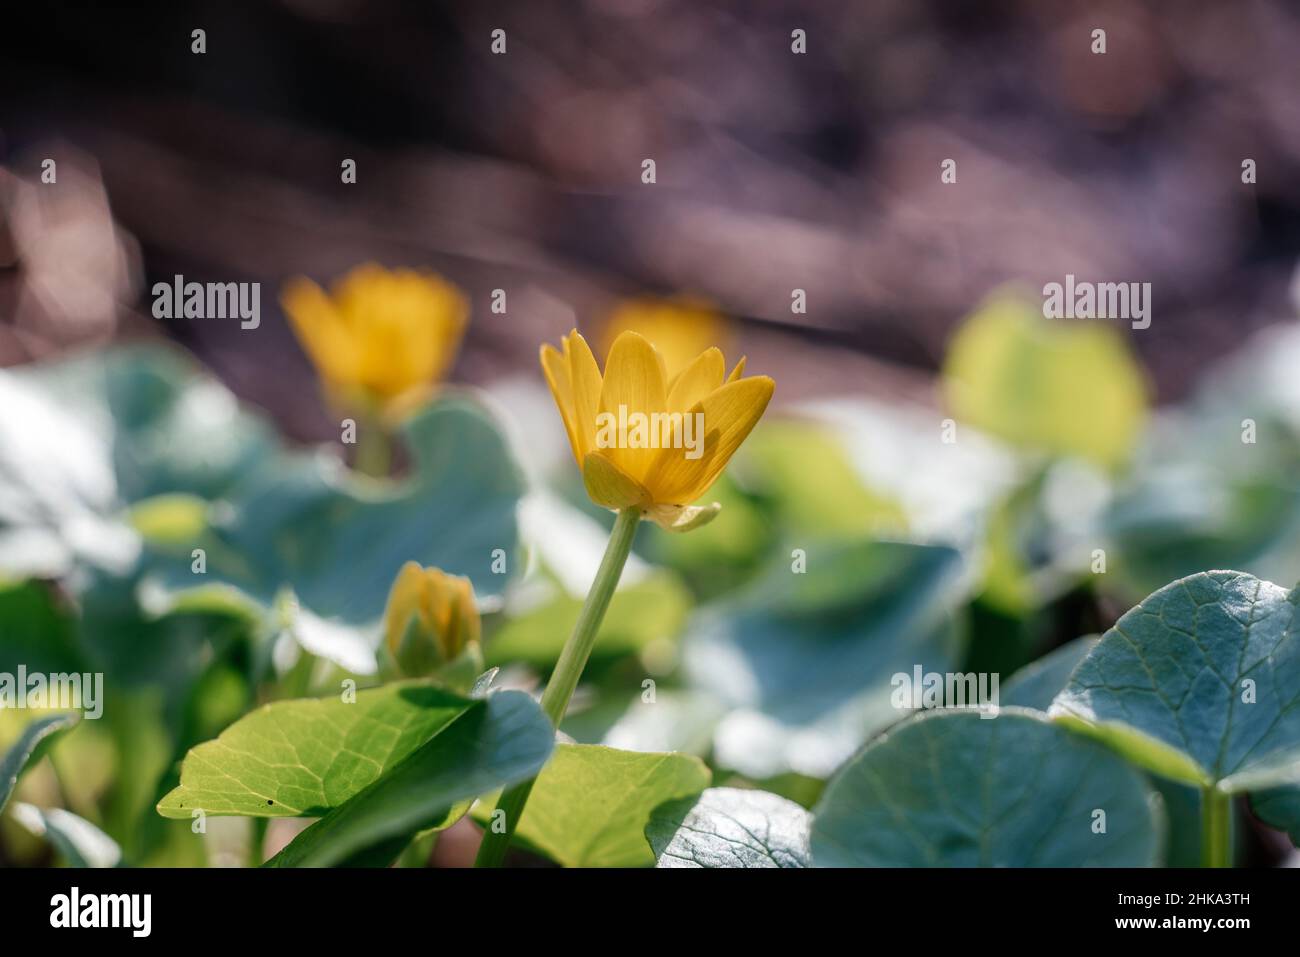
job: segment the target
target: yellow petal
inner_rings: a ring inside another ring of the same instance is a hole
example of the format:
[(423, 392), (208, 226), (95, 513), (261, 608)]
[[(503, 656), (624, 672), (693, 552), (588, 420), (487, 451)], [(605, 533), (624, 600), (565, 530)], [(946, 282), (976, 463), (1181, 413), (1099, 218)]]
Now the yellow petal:
[(407, 561), (401, 568), (390, 590), (384, 617), (384, 641), (390, 653), (396, 654), (410, 618), (414, 615), (418, 615), (421, 608), (424, 591), (424, 572), (420, 565), (413, 561)]
[(569, 376), (572, 392), (574, 431), (580, 446), (575, 447), (580, 462), (595, 447), (596, 417), (599, 410), (602, 385), (602, 377), (594, 356), (586, 341), (575, 328), (564, 341), (569, 362)]
[(592, 501), (603, 507), (617, 510), (632, 506), (644, 507), (650, 503), (650, 497), (645, 488), (625, 473), (600, 451), (587, 454), (583, 464), (583, 476), (586, 489)]
[(746, 364), (746, 357), (742, 356), (734, 368), (727, 380), (729, 382), (737, 381), (742, 377)]
[(671, 411), (687, 411), (709, 394), (721, 386), (725, 370), (725, 361), (721, 352), (716, 348), (708, 348), (682, 370), (674, 380), (667, 397), (667, 409)]
[(705, 506), (656, 505), (648, 509), (646, 516), (667, 531), (681, 533), (701, 527), (712, 521), (720, 512), (721, 504), (716, 502)]
[(566, 432), (576, 461), (581, 468), (584, 455), (584, 447), (575, 430), (573, 406), (573, 391), (569, 376), (569, 367), (559, 352), (549, 344), (543, 344), (540, 349), (540, 363), (565, 427)]
[(304, 277), (297, 277), (286, 284), (281, 295), (281, 302), (296, 336), (321, 377), (331, 384), (346, 384), (355, 366), (354, 350), (342, 317), (324, 291), (315, 283)]
[[(666, 400), (662, 360), (648, 340), (633, 332), (625, 332), (615, 340), (607, 359), (600, 400), (600, 412), (619, 418), (620, 407), (629, 418), (634, 413), (648, 416), (665, 410)], [(643, 480), (659, 451), (655, 448), (627, 448), (629, 436), (619, 436), (611, 443), (614, 447), (599, 450), (628, 476), (638, 481)]]
[(657, 504), (687, 504), (702, 495), (713, 483), (762, 415), (774, 391), (774, 381), (767, 376), (756, 376), (725, 384), (705, 398), (686, 414), (702, 412), (704, 417), (704, 443), (702, 453), (698, 459), (688, 459), (686, 447), (660, 449), (649, 477), (644, 483)]

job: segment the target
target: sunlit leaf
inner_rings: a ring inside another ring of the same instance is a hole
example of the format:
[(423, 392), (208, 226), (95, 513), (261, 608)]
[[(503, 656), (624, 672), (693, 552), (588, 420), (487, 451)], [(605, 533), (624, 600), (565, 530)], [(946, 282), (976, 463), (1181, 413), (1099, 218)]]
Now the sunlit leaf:
[(1006, 296), (989, 302), (970, 317), (954, 335), (943, 367), (944, 386), (949, 405), (959, 419), (1016, 445), (1057, 455), (1077, 455), (1107, 467), (1119, 465), (1129, 457), (1147, 414), (1147, 389), (1144, 377), (1119, 331), (1101, 322), (1045, 319), (1036, 305)]
[(809, 835), (811, 816), (804, 808), (777, 795), (762, 791), (730, 788), (709, 788), (697, 798), (671, 802), (654, 809), (645, 834), (653, 849), (660, 868), (797, 868), (810, 866)]

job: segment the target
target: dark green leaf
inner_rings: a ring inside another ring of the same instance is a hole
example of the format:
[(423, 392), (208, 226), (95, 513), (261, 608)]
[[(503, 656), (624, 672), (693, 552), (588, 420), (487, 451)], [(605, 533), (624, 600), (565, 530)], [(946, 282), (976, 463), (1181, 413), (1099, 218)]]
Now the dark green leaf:
[(1052, 714), (1092, 734), (1151, 770), (1184, 782), (1234, 793), (1300, 780), (1300, 642), (1297, 638), (1296, 593), (1239, 572), (1206, 572), (1170, 583), (1124, 615), (1080, 664), (1052, 707)]
[(992, 719), (971, 712), (937, 711), (917, 715), (873, 741), (832, 780), (813, 812), (812, 853), (816, 866), (1146, 866), (1157, 861), (1159, 825), (1154, 799), (1141, 774), (1107, 749), (1029, 710), (1005, 709)]

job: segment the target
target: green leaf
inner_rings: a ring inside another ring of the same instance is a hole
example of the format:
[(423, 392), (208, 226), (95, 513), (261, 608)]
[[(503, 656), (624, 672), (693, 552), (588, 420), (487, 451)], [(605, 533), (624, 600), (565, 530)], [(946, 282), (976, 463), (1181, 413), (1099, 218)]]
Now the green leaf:
[(1003, 296), (990, 302), (968, 318), (951, 340), (943, 371), (945, 391), (949, 405), (958, 418), (1011, 443), (1052, 454), (1078, 456), (1111, 468), (1127, 460), (1147, 415), (1147, 389), (1144, 377), (1120, 332), (1105, 324), (1048, 320), (1026, 300)]
[(0, 672), (13, 674), (21, 663), (30, 673), (77, 672), (88, 670), (75, 636), (75, 624), (71, 610), (56, 598), (56, 589), (43, 582), (29, 581), (20, 583), (0, 584)]
[[(1001, 705), (1029, 708), (1047, 713), (1056, 695), (1065, 687), (1078, 664), (1101, 638), (1094, 635), (1080, 638), (1068, 643), (1017, 671), (1001, 690)], [(1171, 867), (1200, 866), (1200, 793), (1198, 789), (1154, 775), (1148, 781), (1162, 799), (1167, 832), (1164, 844), (1164, 864)]]
[[(913, 717), (872, 742), (831, 781), (813, 813), (812, 854), (816, 866), (1009, 866), (1013, 867), (1144, 866), (1157, 862), (1159, 826), (1155, 801), (1141, 774), (1107, 749), (1029, 710), (1005, 709), (990, 719), (971, 712), (933, 711)], [(1104, 812), (1104, 833), (1097, 833), (1100, 812)]]
[[(708, 786), (712, 774), (697, 757), (673, 753), (646, 753), (622, 751), (598, 745), (560, 744), (536, 781), (515, 834), (517, 840), (566, 867), (631, 867), (652, 865), (656, 860), (644, 833), (654, 809), (665, 802), (697, 795)], [(488, 824), (495, 802), (481, 801), (473, 813), (478, 822)]]
[(273, 432), (266, 422), (244, 410), (224, 387), (178, 350), (151, 345), (112, 349), (61, 361), (0, 372), (0, 406), (8, 410), (0, 426), (0, 562), (0, 572), (57, 578), (83, 562), (125, 573), (138, 554), (138, 536), (117, 515), (122, 504), (164, 493), (187, 493), (211, 499), (221, 494), (265, 459), (273, 444)]
[(1286, 832), (1295, 846), (1300, 847), (1300, 787), (1279, 787), (1258, 791), (1250, 795), (1250, 805), (1253, 812), (1258, 818), (1269, 826)]
[(515, 510), (524, 483), (496, 421), (468, 396), (450, 396), (423, 408), (405, 423), (402, 435), (414, 461), (407, 475), (389, 482), (372, 480), (349, 472), (335, 459), (319, 455), (285, 454), (254, 473), (227, 496), (203, 544), (207, 549), (207, 575), (192, 574), (190, 555), (157, 571), (160, 583), (172, 592), (220, 580), (236, 586), (269, 609), (282, 589), (290, 588), (306, 611), (326, 624), (369, 625), (381, 616), (390, 586), (402, 564), (409, 560), (470, 577), (479, 598), (501, 592), (507, 576), (493, 573), (494, 549), (504, 550), (512, 567), (517, 533)]
[(163, 817), (188, 818), (196, 808), (208, 815), (241, 815), (265, 817), (318, 816), (342, 804), (388, 772), (472, 707), (475, 702), (423, 682), (401, 682), (359, 692), (352, 704), (339, 697), (274, 702), (257, 709), (226, 729), (218, 738), (191, 749), (182, 764), (180, 784), (157, 804)]
[(73, 726), (78, 721), (78, 715), (70, 713), (61, 713), (34, 719), (27, 724), (17, 740), (5, 753), (0, 762), (0, 811), (3, 811), (17, 785), (18, 780), (24, 771), (38, 755), (38, 749), (43, 752), (53, 741), (55, 736)]
[(785, 558), (736, 598), (701, 609), (682, 643), (683, 660), (692, 686), (730, 708), (714, 733), (715, 763), (760, 780), (793, 770), (814, 777), (827, 777), (875, 731), (897, 721), (899, 714), (891, 702), (891, 675), (900, 672), (950, 670), (958, 647), (957, 617), (970, 587), (959, 552), (946, 547), (860, 540), (834, 543), (803, 542), (808, 571), (800, 575)]
[(844, 446), (832, 430), (823, 423), (772, 420), (759, 425), (744, 446), (738, 466), (748, 472), (754, 492), (772, 502), (788, 537), (814, 538), (861, 535), (899, 534), (907, 528), (907, 517), (900, 504), (866, 486), (852, 464)]
[(655, 809), (646, 828), (646, 835), (660, 868), (798, 868), (810, 866), (809, 837), (811, 815), (796, 803), (769, 792), (734, 788), (709, 788), (696, 798), (670, 802)]
[(308, 828), (266, 865), (271, 867), (372, 866), (390, 863), (418, 831), (445, 827), (465, 813), (472, 798), (532, 777), (543, 767), (554, 746), (554, 730), (538, 705), (524, 692), (504, 691), (470, 704), (459, 716), (398, 765)]
[(1297, 637), (1296, 593), (1241, 573), (1218, 571), (1195, 574), (1167, 585), (1127, 612), (1078, 666), (1050, 712), (1101, 739), (1136, 762), (1176, 780), (1233, 793), (1300, 780), (1300, 641)]
[(1077, 665), (1096, 644), (1100, 638), (1094, 635), (1076, 639), (1056, 649), (1015, 672), (1002, 688), (999, 696), (1001, 705), (1023, 707), (1045, 712), (1049, 709), (1056, 695), (1064, 688)]
[(93, 824), (77, 815), (62, 809), (43, 809), (21, 802), (13, 806), (13, 817), (32, 834), (46, 839), (61, 854), (67, 866), (77, 868), (109, 868), (117, 866), (122, 856), (121, 850), (115, 841)]
[[(670, 574), (657, 573), (615, 592), (593, 650), (593, 660), (598, 664), (604, 660), (635, 654), (654, 641), (675, 638), (682, 628), (691, 604), (689, 593), (676, 577)], [(485, 653), (488, 664), (499, 665), (517, 661), (548, 669), (554, 664), (568, 639), (582, 606), (580, 599), (561, 596), (531, 612), (508, 620), (486, 643)]]

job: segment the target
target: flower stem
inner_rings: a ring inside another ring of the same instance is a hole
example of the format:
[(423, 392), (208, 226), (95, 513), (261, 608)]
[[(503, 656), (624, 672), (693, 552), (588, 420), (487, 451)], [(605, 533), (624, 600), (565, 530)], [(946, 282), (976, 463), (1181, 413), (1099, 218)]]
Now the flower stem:
[(1202, 790), (1202, 807), (1201, 811), (1202, 825), (1201, 860), (1203, 867), (1219, 868), (1231, 866), (1231, 835), (1232, 809), (1231, 796), (1223, 793), (1211, 785)]
[[(641, 513), (640, 509), (628, 508), (619, 512), (604, 555), (572, 633), (565, 645), (541, 699), (541, 708), (554, 725), (558, 728), (589, 658), (601, 624), (629, 555)], [(486, 831), (475, 863), (476, 867), (500, 866), (536, 779), (534, 778), (506, 790), (502, 795)], [(496, 831), (498, 819), (503, 821), (504, 830)]]
[(392, 444), (389, 436), (377, 416), (368, 416), (358, 422), (357, 441), (355, 450), (354, 467), (358, 472), (374, 478), (384, 478), (389, 475), (392, 461)]

